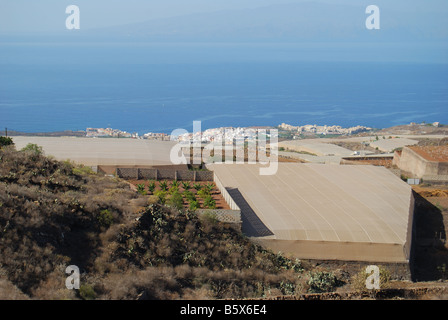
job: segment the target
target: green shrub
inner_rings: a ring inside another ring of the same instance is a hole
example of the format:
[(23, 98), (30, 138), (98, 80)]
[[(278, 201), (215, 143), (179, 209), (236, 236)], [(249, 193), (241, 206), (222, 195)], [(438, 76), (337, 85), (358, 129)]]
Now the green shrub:
[(292, 270), (295, 272), (302, 272), (304, 269), (301, 260), (297, 259), (293, 260), (288, 258), (284, 256), (282, 252), (278, 252), (274, 257), (275, 257), (275, 262), (277, 266), (286, 270)]
[(14, 145), (12, 138), (8, 137), (0, 136), (0, 148), (4, 146), (13, 145)]
[(90, 167), (82, 165), (80, 165), (72, 168), (72, 172), (74, 175), (83, 176), (88, 175), (92, 175), (96, 173), (90, 168)]
[[(368, 290), (366, 286), (366, 280), (371, 275), (367, 273), (365, 268), (362, 268), (356, 275), (352, 277), (352, 281), (351, 283), (352, 287), (356, 290), (364, 291)], [(379, 271), (379, 277), (380, 275), (379, 281), (380, 289), (386, 289), (390, 287), (390, 283), (391, 277), (390, 271), (385, 267), (380, 265), (379, 267), (378, 265)]]
[(309, 274), (310, 277), (308, 281), (309, 289), (310, 292), (315, 293), (329, 292), (334, 290), (334, 289), (337, 285), (337, 279), (335, 275), (333, 273), (329, 272), (314, 272)]
[(204, 199), (208, 196), (210, 195), (208, 191), (206, 189), (202, 189), (198, 191), (197, 194), (200, 198)]
[(200, 208), (200, 205), (198, 201), (197, 200), (193, 200), (189, 202), (189, 209), (192, 211), (194, 211)]
[(194, 189), (199, 192), (202, 188), (202, 185), (199, 183), (194, 183), (193, 186)]
[(160, 202), (163, 204), (165, 204), (167, 193), (167, 192), (163, 190), (159, 190), (155, 192), (154, 195), (158, 197)]
[(41, 146), (39, 146), (36, 144), (28, 143), (25, 147), (20, 150), (24, 152), (29, 152), (35, 155), (41, 155), (43, 154), (43, 150)]
[(93, 287), (92, 286), (87, 284), (84, 284), (80, 286), (79, 290), (79, 294), (82, 299), (87, 300), (92, 300), (96, 299), (96, 294)]
[(282, 294), (287, 295), (292, 295), (295, 293), (296, 287), (295, 283), (294, 283), (287, 281), (281, 281), (280, 285), (280, 289), (282, 293)]
[(178, 193), (179, 191), (179, 187), (177, 186), (172, 186), (171, 189), (170, 187), (168, 192), (171, 194)]
[(213, 197), (209, 195), (205, 197), (204, 202), (204, 206), (207, 208), (211, 209), (215, 209), (216, 207), (216, 201), (212, 198)]
[(191, 189), (191, 185), (190, 182), (186, 181), (187, 182), (182, 182), (182, 186), (184, 190), (189, 190)]
[(176, 192), (175, 192), (170, 195), (167, 198), (165, 203), (169, 206), (177, 209), (180, 210), (183, 208), (183, 199), (180, 193)]
[(143, 184), (137, 184), (137, 192), (143, 195), (146, 195), (145, 185)]
[(210, 195), (213, 191), (215, 187), (216, 186), (212, 183), (205, 185), (205, 188)]
[(152, 194), (154, 193), (156, 186), (156, 185), (154, 181), (150, 181), (148, 185), (148, 191)]
[(98, 214), (97, 219), (101, 226), (106, 227), (108, 227), (112, 225), (114, 221), (114, 218), (111, 212), (107, 209), (103, 210)]
[(185, 198), (189, 201), (196, 201), (196, 197), (195, 196), (191, 191), (187, 190), (186, 190), (182, 193)]
[(167, 191), (168, 189), (168, 184), (166, 180), (160, 182), (160, 187), (162, 191)]

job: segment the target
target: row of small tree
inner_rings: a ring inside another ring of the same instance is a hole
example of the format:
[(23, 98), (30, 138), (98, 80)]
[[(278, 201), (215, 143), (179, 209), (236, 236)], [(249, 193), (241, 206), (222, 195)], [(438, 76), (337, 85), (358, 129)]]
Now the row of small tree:
[(148, 180), (148, 187), (143, 183), (137, 185), (137, 192), (144, 195), (152, 195), (157, 196), (159, 201), (164, 204), (174, 207), (180, 210), (182, 210), (186, 204), (191, 211), (201, 208), (201, 203), (199, 199), (201, 199), (204, 208), (212, 209), (216, 209), (216, 202), (212, 195), (213, 195), (216, 186), (212, 183), (207, 184), (193, 183), (188, 181), (180, 182), (176, 180), (169, 182), (165, 180), (160, 181), (158, 189), (155, 180)]

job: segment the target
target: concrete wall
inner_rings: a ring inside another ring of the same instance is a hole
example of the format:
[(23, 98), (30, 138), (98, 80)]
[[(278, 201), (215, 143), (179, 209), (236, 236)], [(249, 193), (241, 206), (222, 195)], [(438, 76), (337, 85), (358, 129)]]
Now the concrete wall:
[(213, 181), (214, 172), (208, 171), (195, 171), (183, 170), (163, 169), (141, 168), (117, 168), (116, 172), (119, 177), (125, 179), (146, 179), (161, 180), (165, 179), (169, 180), (190, 181)]
[(440, 175), (446, 175), (444, 176), (448, 175), (448, 163), (446, 162), (442, 163), (439, 163), (438, 168), (437, 174)]
[(215, 173), (214, 175), (214, 181), (221, 193), (225, 200), (232, 210), (236, 210), (241, 212), (241, 210), (240, 208), (233, 199), (227, 190), (223, 185)]
[(324, 260), (341, 261), (360, 261), (376, 263), (397, 263), (409, 266), (410, 261), (405, 256), (406, 249), (404, 245), (388, 243), (352, 242), (296, 240), (278, 240), (271, 237), (262, 237), (260, 238), (251, 238), (251, 240), (276, 253), (281, 252), (285, 254), (299, 259), (320, 260)]
[(415, 198), (413, 192), (411, 192), (409, 209), (408, 224), (406, 242), (404, 245), (403, 249), (405, 257), (409, 262), (411, 266), (413, 263), (411, 255), (412, 245), (413, 247), (413, 241), (415, 233), (414, 222), (415, 202)]
[(448, 163), (444, 162), (439, 162), (429, 161), (425, 159), (417, 153), (411, 149), (404, 147), (400, 156), (399, 152), (395, 152), (394, 157), (393, 164), (398, 166), (402, 170), (410, 173), (416, 178), (422, 178), (425, 176), (429, 176), (448, 175)]
[(213, 215), (218, 221), (229, 224), (232, 228), (241, 232), (242, 228), (241, 210), (236, 210), (214, 209), (197, 209), (196, 212), (198, 215), (207, 214), (207, 213)]

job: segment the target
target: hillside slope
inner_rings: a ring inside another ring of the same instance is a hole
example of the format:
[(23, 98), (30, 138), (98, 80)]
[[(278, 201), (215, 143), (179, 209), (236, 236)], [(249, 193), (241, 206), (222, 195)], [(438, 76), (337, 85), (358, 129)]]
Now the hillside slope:
[[(44, 299), (126, 299), (149, 298), (155, 299), (190, 298), (259, 297), (271, 294), (291, 294), (303, 284), (302, 274), (304, 269), (300, 262), (291, 260), (263, 249), (253, 244), (239, 232), (206, 215), (199, 217), (192, 212), (178, 211), (156, 203), (148, 204), (148, 199), (131, 190), (128, 184), (117, 179), (94, 174), (89, 169), (75, 166), (68, 162), (58, 162), (34, 151), (17, 151), (12, 147), (4, 147), (0, 152), (0, 277), (1, 299), (23, 298)], [(80, 290), (68, 290), (65, 286), (65, 267), (76, 264), (82, 272)]]

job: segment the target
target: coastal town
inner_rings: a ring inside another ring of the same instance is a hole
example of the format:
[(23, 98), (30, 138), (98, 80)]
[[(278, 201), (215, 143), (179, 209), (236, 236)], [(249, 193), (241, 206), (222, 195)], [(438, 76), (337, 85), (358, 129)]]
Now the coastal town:
[[(130, 132), (118, 129), (108, 128), (86, 128), (85, 137), (90, 138), (122, 138), (143, 139), (161, 141), (169, 141), (174, 138), (177, 142), (194, 141), (200, 141), (204, 143), (216, 142), (216, 137), (222, 137), (222, 141), (236, 141), (243, 139), (253, 138), (261, 131), (266, 129), (268, 134), (270, 129), (277, 129), (279, 134), (279, 140), (285, 137), (288, 139), (294, 139), (333, 136), (347, 136), (374, 132), (380, 130), (375, 128), (359, 125), (345, 128), (339, 125), (319, 125), (315, 124), (299, 125), (294, 125), (283, 123), (277, 126), (251, 127), (227, 127), (211, 128), (201, 131), (181, 134), (174, 137), (169, 134), (160, 132), (149, 132), (142, 134), (135, 132)], [(404, 126), (411, 128), (441, 128), (440, 122), (428, 123), (418, 123), (412, 122)]]
[(330, 126), (325, 125), (321, 126), (317, 125), (313, 125), (295, 126), (283, 123), (278, 128), (288, 131), (294, 131), (300, 133), (310, 133), (326, 135), (329, 134), (335, 134), (340, 135), (349, 134), (347, 135), (370, 131), (374, 129), (372, 128), (358, 125), (353, 127), (345, 128), (338, 125), (334, 125)]
[(144, 139), (153, 140), (168, 141), (170, 140), (170, 136), (164, 133), (151, 133), (153, 132), (146, 133), (140, 136), (138, 133), (132, 133), (125, 131), (117, 129), (107, 128), (86, 128), (86, 137), (91, 138), (125, 138)]
[[(204, 131), (198, 132), (181, 134), (176, 137), (177, 141), (192, 141), (213, 142), (218, 137), (223, 137), (223, 141), (231, 141), (254, 137), (257, 133), (259, 129), (263, 130), (270, 129), (277, 129), (281, 131), (293, 132), (299, 134), (334, 135), (350, 135), (359, 133), (372, 131), (373, 128), (358, 125), (353, 127), (345, 128), (338, 125), (311, 125), (295, 126), (283, 123), (277, 127), (229, 127), (211, 128)], [(116, 138), (128, 138), (166, 141), (170, 141), (170, 135), (165, 133), (159, 133), (149, 132), (141, 135), (117, 129), (107, 128), (86, 128), (86, 137), (91, 138), (105, 138), (109, 137)]]

